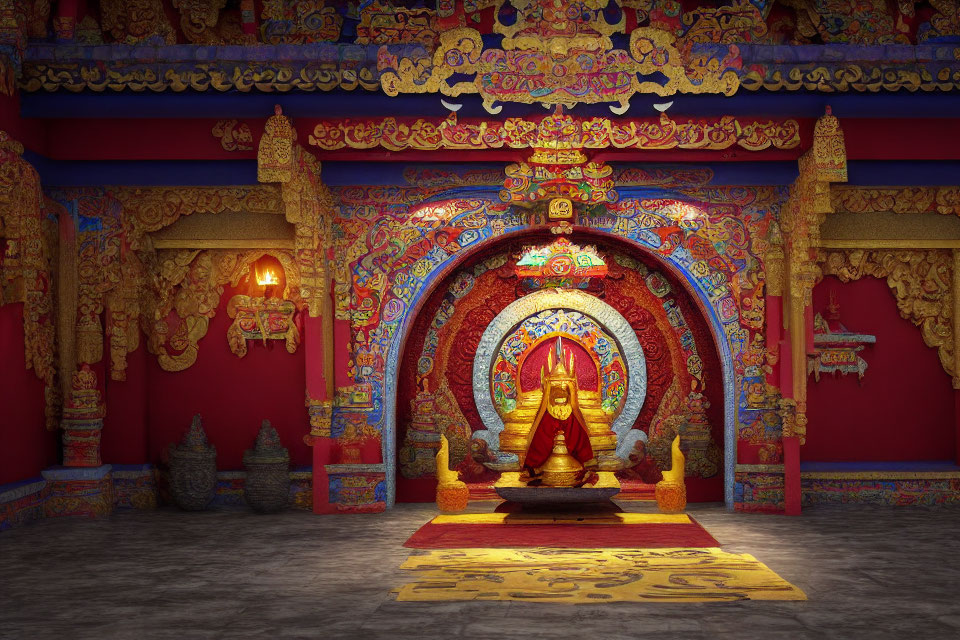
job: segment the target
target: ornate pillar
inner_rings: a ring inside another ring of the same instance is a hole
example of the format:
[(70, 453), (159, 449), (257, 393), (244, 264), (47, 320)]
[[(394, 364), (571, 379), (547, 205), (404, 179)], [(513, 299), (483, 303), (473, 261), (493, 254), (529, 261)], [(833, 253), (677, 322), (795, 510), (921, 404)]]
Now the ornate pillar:
[(791, 187), (783, 223), (786, 268), (785, 289), (783, 293), (784, 318), (788, 336), (788, 354), (781, 353), (781, 373), (789, 362), (789, 385), (782, 374), (780, 382), (784, 398), (781, 402), (781, 416), (783, 420), (785, 507), (787, 514), (798, 515), (801, 509), (800, 462), (800, 446), (804, 443), (806, 434), (807, 364), (808, 352), (812, 350), (812, 290), (820, 275), (816, 261), (820, 238), (820, 227), (827, 213), (831, 212), (830, 183), (847, 181), (846, 157), (843, 133), (829, 106), (825, 115), (819, 118), (815, 126), (812, 146), (799, 160), (799, 175)]
[(954, 374), (952, 378), (952, 385), (955, 392), (955, 463), (960, 465), (960, 249), (953, 249), (953, 256), (952, 286), (953, 302), (953, 336)]
[(779, 361), (779, 355), (785, 352), (785, 347), (782, 343), (784, 336), (783, 298), (784, 278), (784, 261), (783, 240), (779, 225), (774, 221), (768, 230), (767, 249), (764, 257), (765, 273), (765, 318), (766, 326), (765, 341), (768, 361), (772, 366), (767, 378), (767, 383), (776, 387), (781, 385), (780, 367), (776, 366)]
[(72, 377), (76, 369), (76, 357), (75, 334), (78, 298), (77, 279), (76, 231), (73, 218), (70, 212), (61, 208), (59, 219), (59, 234), (57, 322), (59, 361), (59, 369), (61, 388), (61, 397), (65, 399), (70, 397)]
[(333, 328), (332, 291), (329, 266), (330, 226), (333, 212), (332, 198), (320, 179), (321, 164), (298, 144), (296, 131), (290, 119), (283, 115), (280, 107), (276, 105), (274, 115), (268, 118), (258, 149), (258, 181), (280, 183), (286, 219), (295, 225), (295, 252), (301, 279), (301, 293), (307, 307), (303, 322), (304, 331), (306, 382), (306, 402), (310, 418), (311, 432), (304, 439), (313, 449), (313, 509), (315, 513), (329, 513), (329, 481), (325, 468), (330, 462), (333, 445), (331, 434), (333, 395)]

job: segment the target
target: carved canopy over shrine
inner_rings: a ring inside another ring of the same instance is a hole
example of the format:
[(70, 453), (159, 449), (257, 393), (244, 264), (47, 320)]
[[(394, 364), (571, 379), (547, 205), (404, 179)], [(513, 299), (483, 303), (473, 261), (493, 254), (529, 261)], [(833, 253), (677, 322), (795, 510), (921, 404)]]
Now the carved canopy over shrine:
[(218, 90), (265, 91), (364, 89), (388, 94), (429, 93), (453, 97), (475, 93), (493, 113), (504, 102), (557, 104), (606, 103), (624, 108), (635, 94), (733, 94), (739, 91), (777, 90), (848, 91), (956, 91), (960, 82), (960, 62), (955, 44), (960, 36), (960, 11), (952, 0), (931, 0), (919, 11), (917, 2), (814, 0), (727, 0), (698, 7), (672, 0), (440, 0), (424, 3), (388, 0), (360, 4), (310, 0), (219, 1), (151, 0), (90, 0), (79, 12), (74, 3), (51, 3), (44, 0), (4, 0), (0, 5), (0, 58), (5, 74), (2, 90), (11, 94), (17, 81), (24, 91)]

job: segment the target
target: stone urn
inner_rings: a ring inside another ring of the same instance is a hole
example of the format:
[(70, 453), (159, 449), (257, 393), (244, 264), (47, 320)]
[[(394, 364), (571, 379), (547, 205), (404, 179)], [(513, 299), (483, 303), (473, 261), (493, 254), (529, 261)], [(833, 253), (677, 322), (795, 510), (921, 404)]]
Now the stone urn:
[(170, 489), (174, 502), (184, 510), (197, 511), (205, 509), (212, 501), (215, 495), (217, 479), (216, 458), (216, 448), (208, 443), (199, 414), (194, 416), (190, 429), (179, 445), (170, 447)]
[(244, 452), (243, 460), (246, 471), (246, 479), (244, 489), (244, 498), (248, 505), (257, 512), (266, 513), (281, 511), (289, 506), (290, 498), (289, 454), (286, 448), (282, 447), (277, 433), (268, 420), (264, 420), (255, 442), (255, 447)]

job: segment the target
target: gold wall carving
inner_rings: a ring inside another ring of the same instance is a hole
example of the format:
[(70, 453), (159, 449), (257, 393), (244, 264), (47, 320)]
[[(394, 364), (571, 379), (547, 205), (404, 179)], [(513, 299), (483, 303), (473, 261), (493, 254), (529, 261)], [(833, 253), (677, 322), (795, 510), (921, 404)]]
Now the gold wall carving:
[(875, 188), (849, 187), (832, 190), (831, 197), (835, 210), (856, 213), (893, 212), (898, 213), (924, 213), (933, 212), (948, 215), (960, 215), (960, 187), (948, 186), (936, 186), (932, 187), (909, 187)]
[(253, 149), (253, 144), (252, 133), (247, 123), (241, 123), (235, 119), (221, 120), (216, 122), (211, 131), (212, 135), (219, 140), (222, 148), (226, 151), (248, 151)]
[(180, 24), (184, 34), (191, 43), (198, 44), (214, 44), (222, 41), (214, 31), (220, 18), (220, 13), (226, 4), (226, 0), (172, 0), (173, 7), (179, 10), (181, 19)]
[(255, 297), (240, 294), (232, 297), (227, 306), (228, 316), (234, 320), (227, 332), (227, 339), (231, 352), (242, 358), (248, 351), (247, 340), (260, 340), (265, 346), (268, 340), (284, 340), (287, 353), (295, 353), (300, 341), (300, 334), (294, 319), (296, 307), (291, 301), (273, 298)]
[(176, 34), (165, 13), (162, 0), (101, 0), (100, 7), (102, 25), (104, 33), (109, 33), (116, 42), (124, 44), (137, 44), (154, 36), (160, 36), (166, 44), (176, 44)]
[(313, 317), (322, 316), (321, 308), (329, 298), (329, 268), (326, 252), (330, 244), (330, 226), (333, 215), (334, 202), (332, 194), (320, 179), (321, 166), (319, 161), (299, 145), (295, 128), (278, 106), (267, 122), (258, 149), (258, 180), (265, 183), (280, 182), (280, 192), (287, 221), (295, 225), (295, 251), (300, 272), (301, 295)]
[(769, 148), (792, 149), (800, 146), (799, 125), (796, 120), (770, 121), (741, 119), (726, 116), (709, 121), (704, 119), (674, 120), (662, 113), (658, 119), (613, 120), (603, 117), (581, 118), (562, 113), (541, 119), (509, 118), (501, 121), (459, 122), (455, 113), (441, 121), (421, 118), (411, 122), (389, 117), (377, 120), (326, 120), (316, 123), (307, 143), (323, 150), (385, 148), (393, 151), (410, 150), (469, 149), (478, 150), (503, 148), (524, 149), (561, 142), (568, 148), (595, 149), (707, 149), (716, 150), (739, 147), (753, 152)]
[(804, 444), (807, 420), (806, 415), (807, 379), (806, 310), (812, 303), (812, 289), (821, 276), (816, 261), (820, 238), (820, 228), (827, 213), (832, 213), (831, 184), (848, 180), (844, 137), (839, 122), (828, 108), (826, 114), (815, 123), (812, 147), (798, 160), (799, 175), (790, 188), (790, 195), (784, 208), (781, 223), (784, 245), (784, 317), (790, 329), (791, 353), (791, 365), (793, 385), (790, 409), (790, 431)]
[(38, 174), (32, 166), (22, 158), (23, 146), (0, 130), (0, 239), (4, 239), (4, 251), (0, 264), (0, 304), (22, 301), (26, 367), (33, 370), (45, 385), (47, 427), (56, 426), (60, 394), (56, 384), (55, 311), (53, 307), (51, 256), (56, 246), (56, 231), (48, 229), (47, 214)]
[[(78, 277), (78, 307), (76, 337), (76, 358), (79, 363), (93, 364), (102, 360), (104, 355), (104, 330), (110, 337), (110, 375), (113, 380), (125, 380), (126, 355), (139, 345), (137, 317), (149, 303), (143, 299), (154, 280), (155, 259), (149, 234), (173, 224), (181, 217), (198, 213), (219, 213), (225, 211), (279, 214), (282, 210), (279, 191), (269, 184), (251, 187), (113, 187), (102, 196), (105, 202), (119, 204), (120, 215), (109, 215), (105, 209), (99, 214), (100, 226), (94, 230), (79, 234), (77, 267)], [(192, 333), (199, 332), (201, 322), (191, 318)], [(100, 322), (105, 310), (106, 327)]]
[(869, 276), (885, 279), (896, 297), (898, 309), (902, 317), (912, 322), (919, 327), (925, 343), (929, 346), (937, 349), (941, 363), (948, 374), (957, 377), (957, 371), (954, 354), (953, 300), (953, 256), (950, 250), (853, 250), (853, 251), (825, 251), (821, 257), (821, 270), (824, 275), (837, 276), (843, 283)]
[(179, 11), (181, 28), (188, 41), (193, 44), (204, 45), (233, 44), (254, 44), (256, 40), (253, 34), (245, 34), (241, 28), (239, 12), (223, 12), (228, 0), (172, 0), (173, 7)]
[(282, 296), (300, 306), (301, 302), (298, 294), (300, 287), (298, 271), (292, 253), (283, 251), (173, 250), (158, 252), (156, 283), (154, 289), (144, 297), (141, 317), (149, 351), (157, 355), (160, 366), (166, 371), (181, 371), (193, 365), (199, 352), (199, 341), (206, 335), (210, 319), (216, 314), (225, 285), (237, 286), (250, 275), (250, 269), (254, 262), (266, 255), (274, 256), (284, 269), (287, 283)]
[(128, 242), (132, 248), (137, 249), (145, 234), (157, 231), (176, 222), (180, 217), (197, 213), (246, 212), (279, 214), (284, 211), (278, 188), (271, 185), (220, 187), (117, 187), (110, 189), (110, 193), (121, 203), (124, 212), (123, 219)]
[[(224, 275), (222, 260), (215, 265), (206, 263), (205, 257), (196, 266), (190, 266), (201, 247), (191, 247), (171, 259), (167, 251), (159, 258), (149, 235), (173, 224), (182, 217), (198, 213), (281, 214), (284, 210), (279, 188), (272, 185), (234, 187), (111, 187), (99, 193), (66, 192), (64, 197), (86, 203), (87, 215), (98, 217), (100, 224), (78, 234), (77, 255), (77, 315), (75, 349), (77, 362), (90, 364), (102, 361), (104, 354), (104, 331), (110, 338), (110, 375), (113, 380), (125, 380), (126, 356), (139, 345), (141, 327), (148, 338), (147, 349), (157, 354), (162, 367), (178, 371), (195, 361), (197, 341), (205, 334), (210, 315), (200, 300), (213, 299), (213, 291), (234, 279)], [(299, 271), (292, 259), (288, 264), (288, 282), (297, 283), (296, 297), (299, 301)], [(263, 255), (267, 247), (257, 245), (256, 249), (243, 250), (233, 245), (232, 252), (237, 255)], [(177, 312), (173, 328), (164, 328), (157, 313), (167, 317), (172, 311)], [(208, 243), (224, 250), (232, 244), (227, 239)], [(183, 260), (182, 273), (171, 267)], [(219, 276), (210, 284), (211, 270)], [(184, 277), (191, 281), (184, 286)]]
[(780, 226), (777, 222), (771, 222), (768, 228), (768, 235), (764, 255), (764, 267), (765, 275), (764, 280), (767, 294), (771, 296), (782, 296), (784, 285), (784, 262), (785, 258), (783, 244), (783, 238)]

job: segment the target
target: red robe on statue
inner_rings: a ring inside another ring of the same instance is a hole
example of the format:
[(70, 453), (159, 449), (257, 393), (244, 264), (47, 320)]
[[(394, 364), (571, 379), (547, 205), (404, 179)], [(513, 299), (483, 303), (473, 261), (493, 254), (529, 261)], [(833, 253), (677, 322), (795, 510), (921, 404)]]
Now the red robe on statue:
[(555, 435), (559, 429), (563, 429), (567, 448), (570, 454), (582, 464), (593, 458), (592, 448), (585, 426), (572, 414), (564, 420), (559, 420), (548, 412), (544, 412), (542, 419), (537, 427), (527, 452), (524, 464), (528, 467), (536, 469), (544, 464), (552, 451)]

